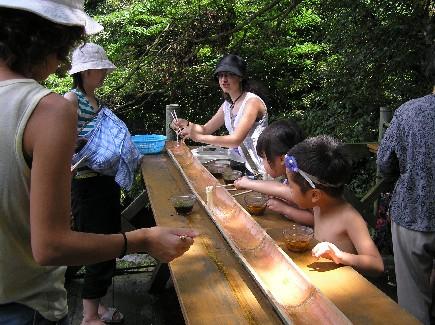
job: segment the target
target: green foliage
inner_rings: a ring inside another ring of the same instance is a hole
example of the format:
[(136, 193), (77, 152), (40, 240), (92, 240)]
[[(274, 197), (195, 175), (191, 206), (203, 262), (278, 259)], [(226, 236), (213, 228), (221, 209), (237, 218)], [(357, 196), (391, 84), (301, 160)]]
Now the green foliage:
[[(101, 93), (128, 122), (144, 131), (154, 132), (163, 131), (164, 105), (170, 102), (177, 102), (182, 106), (184, 115), (197, 121), (204, 122), (213, 114), (220, 101), (219, 89), (212, 77), (213, 69), (219, 57), (228, 52), (238, 53), (247, 59), (251, 77), (262, 82), (270, 89), (271, 120), (286, 116), (296, 117), (310, 134), (331, 133), (347, 141), (371, 140), (376, 137), (377, 113), (380, 106), (396, 107), (408, 99), (428, 92), (429, 85), (422, 72), (425, 52), (428, 47), (426, 32), (432, 24), (427, 1), (402, 0), (398, 1), (309, 0), (303, 1), (231, 1), (209, 0), (173, 1), (112, 0), (108, 1), (88, 1), (87, 5), (105, 27), (105, 31), (91, 39), (105, 47), (111, 59), (117, 64), (118, 68), (108, 79)], [(70, 79), (49, 78), (48, 85), (60, 92), (67, 90)]]
[(64, 94), (70, 90), (72, 85), (72, 78), (68, 76), (69, 77), (66, 76), (62, 78), (60, 78), (55, 75), (50, 75), (44, 83), (44, 85), (55, 92), (59, 94)]
[[(420, 65), (423, 60), (427, 46), (426, 42), (423, 36), (426, 28), (424, 16), (430, 12), (420, 3), (411, 0), (395, 1), (352, 1), (335, 1), (319, 2), (319, 9), (322, 13), (324, 38), (329, 46), (329, 53), (336, 56), (321, 73), (324, 82), (320, 94), (329, 107), (344, 109), (349, 112), (351, 120), (361, 120), (367, 114), (372, 114), (374, 118), (366, 122), (376, 121), (379, 107), (384, 106), (394, 108), (410, 98), (420, 96), (428, 92), (430, 88), (428, 83), (423, 74), (423, 66)], [(345, 138), (352, 135), (344, 133)]]
[[(428, 93), (432, 86), (423, 73), (429, 51), (434, 45), (434, 19), (430, 7), (431, 1), (399, 0), (238, 0), (170, 0), (117, 0), (103, 1), (87, 1), (88, 8), (105, 27), (104, 31), (91, 39), (104, 47), (118, 68), (107, 80), (100, 94), (127, 123), (134, 133), (164, 132), (165, 104), (180, 103), (182, 117), (202, 123), (212, 116), (221, 102), (221, 95), (212, 73), (217, 61), (223, 54), (236, 53), (247, 59), (249, 73), (252, 78), (261, 82), (269, 89), (269, 111), (271, 120), (287, 117), (296, 118), (309, 135), (328, 133), (348, 142), (376, 141), (379, 110), (382, 106), (393, 108), (410, 99)], [(68, 90), (71, 79), (51, 77), (46, 84), (61, 93)]]

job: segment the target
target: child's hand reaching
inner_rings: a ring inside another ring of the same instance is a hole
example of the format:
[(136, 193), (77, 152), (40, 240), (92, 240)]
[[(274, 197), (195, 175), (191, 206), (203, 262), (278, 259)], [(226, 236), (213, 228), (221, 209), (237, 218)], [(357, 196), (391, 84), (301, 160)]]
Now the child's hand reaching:
[(343, 252), (340, 250), (333, 244), (329, 242), (322, 242), (318, 244), (312, 249), (312, 255), (317, 258), (323, 257), (329, 259), (333, 261), (337, 264), (341, 264), (341, 263)]
[(249, 177), (244, 176), (234, 181), (234, 187), (236, 187), (238, 189), (250, 189), (249, 186), (249, 184), (253, 181), (248, 178)]
[(272, 197), (270, 197), (267, 202), (266, 205), (267, 208), (278, 213), (285, 215), (287, 211), (288, 203), (280, 199)]

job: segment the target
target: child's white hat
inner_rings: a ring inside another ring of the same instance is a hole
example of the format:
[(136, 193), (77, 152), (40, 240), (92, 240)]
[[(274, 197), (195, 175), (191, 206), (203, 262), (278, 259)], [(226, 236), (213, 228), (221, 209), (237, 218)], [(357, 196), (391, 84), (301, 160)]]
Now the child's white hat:
[(85, 30), (86, 34), (94, 34), (99, 32), (104, 29), (100, 24), (84, 12), (84, 0), (0, 0), (0, 7), (3, 7), (31, 12), (53, 22), (63, 25), (72, 26), (83, 26)]
[(104, 49), (100, 46), (96, 44), (92, 43), (87, 43), (82, 45), (75, 49), (72, 55), (71, 65), (72, 66), (68, 74), (74, 74), (79, 72), (88, 70), (93, 69), (107, 69), (109, 73), (114, 70), (116, 67), (108, 58)]

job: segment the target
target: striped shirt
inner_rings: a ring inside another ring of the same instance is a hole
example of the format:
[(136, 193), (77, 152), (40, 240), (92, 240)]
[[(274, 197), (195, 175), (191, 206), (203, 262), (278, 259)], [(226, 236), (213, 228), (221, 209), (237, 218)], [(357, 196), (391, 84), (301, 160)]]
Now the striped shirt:
[(77, 131), (79, 137), (83, 136), (89, 132), (95, 127), (95, 123), (97, 114), (83, 92), (78, 89), (72, 89), (72, 92), (77, 95), (78, 103), (78, 111), (77, 109), (78, 116), (78, 120)]

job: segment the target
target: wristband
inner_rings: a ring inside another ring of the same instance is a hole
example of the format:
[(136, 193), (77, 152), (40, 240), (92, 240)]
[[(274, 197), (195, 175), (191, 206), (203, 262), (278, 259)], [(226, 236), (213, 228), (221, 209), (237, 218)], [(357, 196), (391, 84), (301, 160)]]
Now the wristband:
[(120, 233), (123, 237), (124, 242), (122, 251), (121, 252), (121, 253), (118, 258), (121, 259), (126, 255), (127, 251), (128, 244), (127, 240), (127, 236), (126, 236), (125, 232), (122, 232)]

